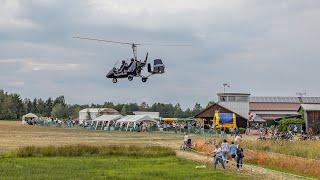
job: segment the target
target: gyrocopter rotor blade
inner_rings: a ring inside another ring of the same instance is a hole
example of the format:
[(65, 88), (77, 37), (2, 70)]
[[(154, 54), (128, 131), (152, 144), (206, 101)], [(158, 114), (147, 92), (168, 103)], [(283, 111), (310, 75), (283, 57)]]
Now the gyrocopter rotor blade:
[(100, 39), (93, 38), (83, 37), (73, 37), (73, 38), (85, 40), (97, 41), (101, 42), (112, 43), (122, 44), (129, 45), (134, 45), (132, 44), (137, 45), (142, 45), (140, 44), (133, 43), (123, 42), (115, 41)]
[(160, 44), (154, 43), (136, 43), (124, 42), (116, 41), (101, 39), (85, 37), (73, 37), (73, 38), (85, 40), (97, 41), (100, 42), (111, 43), (122, 44), (134, 46), (148, 45), (153, 46), (191, 46), (191, 44), (176, 44), (158, 43)]

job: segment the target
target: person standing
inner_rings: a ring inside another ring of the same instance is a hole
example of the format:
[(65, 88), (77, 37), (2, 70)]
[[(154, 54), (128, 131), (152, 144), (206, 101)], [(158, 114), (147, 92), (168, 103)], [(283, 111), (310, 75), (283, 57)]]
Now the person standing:
[(237, 165), (238, 171), (241, 167), (242, 169), (244, 155), (243, 150), (239, 144), (236, 151), (237, 157)]
[(184, 145), (187, 145), (189, 137), (187, 133), (185, 133), (184, 136), (183, 140), (184, 138), (183, 142), (184, 140)]
[(221, 146), (220, 148), (217, 144), (215, 147), (215, 150), (213, 151), (214, 165), (214, 167), (215, 171), (218, 164), (218, 163), (222, 163), (221, 164), (224, 170), (225, 168), (225, 167), (223, 159), (222, 151)]
[(236, 144), (233, 143), (235, 142), (232, 142), (229, 148), (231, 150), (229, 151), (232, 159), (234, 159), (235, 163), (236, 161), (237, 148)]
[(228, 161), (227, 160), (227, 155), (229, 151), (229, 145), (226, 139), (224, 139), (222, 145), (221, 143), (221, 147), (223, 159), (224, 162)]
[(235, 138), (235, 142), (238, 144), (241, 142), (242, 138), (242, 137), (239, 133)]

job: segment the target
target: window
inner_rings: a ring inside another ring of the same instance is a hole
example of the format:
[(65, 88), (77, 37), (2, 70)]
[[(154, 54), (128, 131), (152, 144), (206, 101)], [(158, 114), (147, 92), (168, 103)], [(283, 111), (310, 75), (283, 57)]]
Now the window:
[(246, 96), (238, 96), (237, 98), (237, 102), (248, 102), (248, 97)]
[(225, 96), (220, 96), (220, 101), (223, 102), (227, 101), (227, 97)]
[(234, 102), (236, 99), (236, 97), (234, 96), (229, 96), (228, 99), (228, 101), (230, 101)]

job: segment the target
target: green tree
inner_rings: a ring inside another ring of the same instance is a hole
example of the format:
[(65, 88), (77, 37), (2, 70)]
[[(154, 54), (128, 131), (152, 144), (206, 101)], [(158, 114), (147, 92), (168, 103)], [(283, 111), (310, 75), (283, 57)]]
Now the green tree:
[(197, 103), (196, 103), (194, 107), (192, 112), (193, 116), (199, 113), (200, 111), (201, 113), (202, 108), (201, 104)]
[(51, 114), (52, 117), (60, 119), (64, 119), (68, 118), (68, 110), (66, 106), (67, 105), (61, 104), (56, 104), (53, 108)]
[(32, 101), (31, 112), (34, 113), (38, 113), (37, 104), (37, 99), (36, 98)]
[(38, 112), (38, 114), (42, 115), (40, 116), (45, 116), (45, 105), (46, 105), (44, 101), (40, 98), (40, 99), (37, 100), (37, 104), (36, 108)]
[(58, 97), (54, 100), (53, 105), (54, 107), (57, 103), (58, 104), (66, 105), (64, 96), (60, 96)]
[(174, 117), (180, 118), (183, 117), (184, 113), (182, 109), (181, 108), (180, 104), (178, 102), (174, 107), (175, 111), (174, 109)]
[(209, 102), (206, 107), (208, 107), (216, 103), (213, 101), (209, 101)]
[(123, 116), (127, 115), (127, 113), (126, 106), (124, 104), (123, 106), (120, 113), (122, 114), (120, 115), (125, 115)]
[(51, 98), (48, 98), (45, 103), (45, 106), (43, 115), (46, 116), (50, 116), (52, 111), (53, 106), (53, 102)]

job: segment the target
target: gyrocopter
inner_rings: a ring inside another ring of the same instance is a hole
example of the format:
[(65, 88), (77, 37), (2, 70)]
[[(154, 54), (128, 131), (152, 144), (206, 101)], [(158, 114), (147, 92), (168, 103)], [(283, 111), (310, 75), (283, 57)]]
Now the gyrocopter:
[[(130, 59), (130, 62), (125, 62), (127, 61), (123, 60), (121, 65), (118, 69), (116, 66), (117, 62), (115, 65), (107, 74), (106, 77), (112, 79), (113, 84), (114, 83), (118, 83), (118, 79), (126, 78), (130, 81), (132, 81), (134, 77), (138, 77), (142, 79), (142, 82), (147, 82), (147, 80), (150, 76), (158, 74), (162, 74), (165, 73), (165, 66), (162, 60), (160, 59), (154, 59), (153, 62), (153, 68), (151, 64), (152, 63), (147, 63), (148, 59), (148, 53), (146, 53), (146, 56), (144, 60), (139, 60), (137, 54), (137, 47), (143, 45), (147, 45), (168, 46), (188, 46), (186, 45), (181, 45), (157, 44), (143, 43), (145, 44), (138, 43), (134, 43), (124, 42), (114, 41), (84, 37), (72, 37), (75, 38), (85, 40), (97, 41), (107, 43), (113, 43), (125, 45), (130, 45), (132, 49), (133, 53), (133, 58)], [(144, 70), (147, 65), (147, 72), (149, 73), (142, 73)]]

